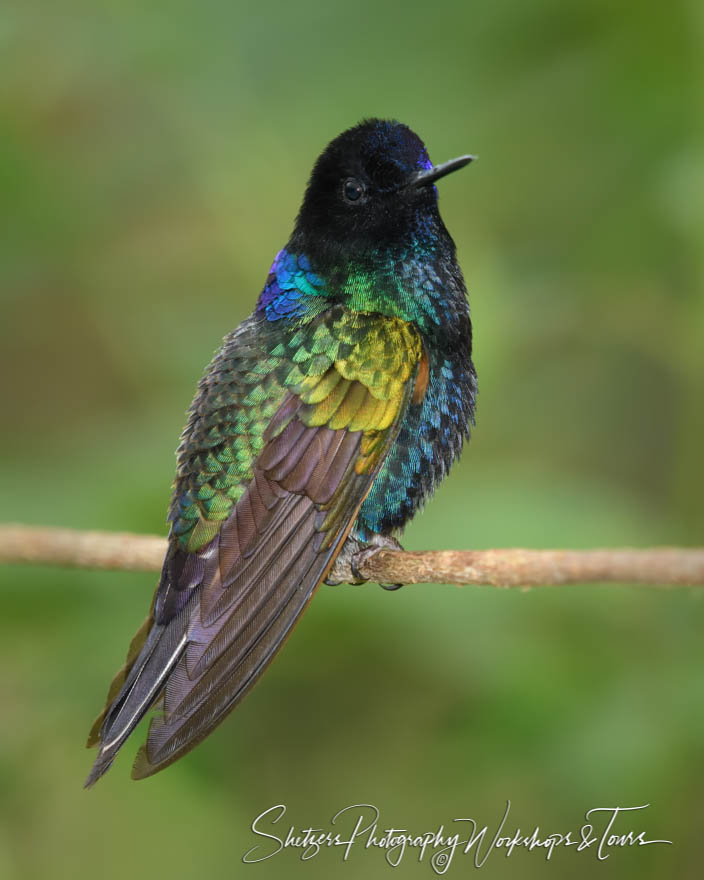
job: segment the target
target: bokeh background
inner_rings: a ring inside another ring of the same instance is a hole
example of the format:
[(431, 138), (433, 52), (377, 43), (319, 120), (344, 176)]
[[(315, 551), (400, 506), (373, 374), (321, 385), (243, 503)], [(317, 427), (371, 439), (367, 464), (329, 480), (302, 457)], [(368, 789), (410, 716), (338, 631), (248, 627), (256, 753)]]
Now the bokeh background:
[[(456, 241), (470, 288), (480, 389), (477, 430), (460, 464), (405, 535), (407, 548), (570, 547), (701, 543), (704, 530), (704, 159), (702, 154), (704, 7), (695, 0), (506, 0), (420, 3), (218, 2), (9, 2), (0, 10), (0, 346), (2, 518), (8, 521), (162, 534), (176, 443), (197, 378), (224, 334), (250, 311), (275, 253), (287, 238), (313, 159), (330, 138), (366, 115), (396, 116), (420, 132), (436, 162), (471, 150), (481, 161), (440, 185), (442, 213)], [(388, 877), (382, 853), (354, 849), (346, 865), (336, 850), (302, 863), (294, 850), (252, 867), (240, 860), (256, 840), (248, 826), (259, 812), (283, 802), (294, 825), (328, 827), (331, 815), (349, 803), (374, 803), (382, 823), (424, 832), (463, 815), (494, 828), (510, 797), (509, 829), (577, 830), (591, 806), (652, 804), (624, 826), (676, 844), (619, 851), (598, 867), (603, 877), (701, 877), (704, 752), (704, 599), (696, 590), (590, 586), (527, 592), (420, 585), (389, 594), (375, 586), (323, 588), (282, 654), (237, 712), (195, 752), (156, 778), (133, 784), (128, 769), (144, 728), (130, 741), (108, 777), (88, 794), (80, 788), (92, 760), (81, 744), (152, 594), (152, 576), (5, 566), (0, 575), (0, 877), (9, 880), (79, 878)], [(491, 856), (482, 870), (485, 877), (593, 877), (595, 855), (571, 851)], [(433, 876), (410, 852), (401, 866), (405, 877)], [(455, 860), (448, 875), (473, 872), (469, 858)]]

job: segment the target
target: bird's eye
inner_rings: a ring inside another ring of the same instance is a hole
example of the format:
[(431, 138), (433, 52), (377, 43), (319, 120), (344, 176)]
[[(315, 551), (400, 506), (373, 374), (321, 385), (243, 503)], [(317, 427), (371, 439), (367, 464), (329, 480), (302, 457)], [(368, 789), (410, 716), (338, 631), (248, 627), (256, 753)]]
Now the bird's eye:
[(356, 202), (364, 195), (364, 186), (356, 178), (348, 178), (343, 185), (343, 194), (346, 201), (351, 202)]

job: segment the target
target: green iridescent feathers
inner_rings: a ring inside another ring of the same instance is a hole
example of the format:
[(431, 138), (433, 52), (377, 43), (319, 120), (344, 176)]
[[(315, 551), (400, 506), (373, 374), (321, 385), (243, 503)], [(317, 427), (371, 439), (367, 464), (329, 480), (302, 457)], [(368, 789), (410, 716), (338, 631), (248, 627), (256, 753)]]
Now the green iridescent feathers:
[[(195, 551), (211, 541), (252, 478), (253, 466), (264, 445), (263, 433), (288, 392), (298, 396), (305, 405), (300, 417), (305, 424), (365, 431), (365, 447), (372, 456), (374, 433), (388, 429), (399, 413), (405, 385), (422, 357), (421, 341), (412, 326), (396, 318), (380, 318), (335, 307), (281, 340), (280, 327), (258, 316), (250, 319), (228, 339), (212, 363), (196, 397), (178, 453), (178, 471), (171, 514), (173, 531), (184, 550)], [(361, 459), (358, 468), (372, 467), (372, 460)], [(268, 355), (262, 357), (262, 341), (270, 346)]]

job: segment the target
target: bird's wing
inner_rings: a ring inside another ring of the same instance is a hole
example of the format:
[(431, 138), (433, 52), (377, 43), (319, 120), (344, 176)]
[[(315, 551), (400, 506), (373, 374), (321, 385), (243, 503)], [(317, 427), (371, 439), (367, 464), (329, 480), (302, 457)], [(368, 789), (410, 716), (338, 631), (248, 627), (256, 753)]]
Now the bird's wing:
[(180, 449), (170, 543), (150, 616), (131, 646), (127, 663), (111, 687), (105, 713), (97, 721), (88, 743), (101, 745), (88, 785), (108, 769), (122, 743), (157, 699), (161, 710), (151, 721), (147, 742), (140, 750), (132, 773), (136, 779), (151, 775), (179, 758), (207, 735), (240, 700), (269, 663), (333, 563), (395, 437), (401, 419), (422, 378), (422, 346), (416, 330), (399, 319), (349, 312), (337, 306), (266, 349), (271, 356), (261, 355), (266, 323), (245, 324), (225, 345), (202, 382)]

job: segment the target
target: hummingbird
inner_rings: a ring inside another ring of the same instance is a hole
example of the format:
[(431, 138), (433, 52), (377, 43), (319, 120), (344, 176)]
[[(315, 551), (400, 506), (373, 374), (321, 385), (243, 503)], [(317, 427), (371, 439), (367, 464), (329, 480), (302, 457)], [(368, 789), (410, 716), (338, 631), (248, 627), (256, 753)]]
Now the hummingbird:
[(472, 161), (470, 154), (433, 166), (423, 142), (408, 126), (392, 120), (368, 119), (341, 133), (325, 148), (314, 165), (290, 239), (275, 259), (252, 314), (227, 336), (200, 380), (177, 451), (177, 470), (169, 512), (168, 548), (148, 617), (130, 644), (126, 662), (111, 684), (106, 705), (91, 729), (87, 745), (99, 748), (86, 788), (107, 772), (122, 745), (144, 716), (154, 708), (146, 741), (137, 754), (131, 777), (143, 779), (173, 763), (206, 737), (257, 682), (322, 582), (339, 583), (331, 570), (339, 556), (357, 573), (363, 560), (383, 547), (401, 548), (396, 537), (448, 472), (474, 425), (476, 375), (472, 360), (472, 331), (466, 290), (454, 243), (439, 214), (436, 182)]

